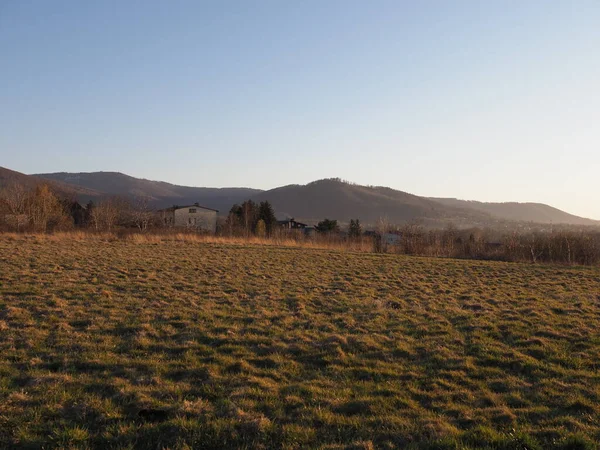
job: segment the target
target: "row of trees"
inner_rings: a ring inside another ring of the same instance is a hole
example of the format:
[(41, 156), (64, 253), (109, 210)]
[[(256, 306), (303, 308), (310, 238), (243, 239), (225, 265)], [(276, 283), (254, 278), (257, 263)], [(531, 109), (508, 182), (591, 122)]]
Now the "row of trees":
[(397, 244), (391, 245), (376, 237), (374, 241), (376, 251), (385, 252), (393, 252), (411, 255), (509, 261), (520, 261), (588, 265), (600, 265), (600, 231), (560, 229), (549, 232), (536, 231), (523, 233), (513, 232), (501, 235), (491, 230), (472, 229), (460, 230), (451, 225), (442, 230), (436, 229), (428, 230), (416, 223), (409, 223), (395, 230), (399, 238)]
[(144, 197), (134, 198), (131, 201), (120, 197), (110, 197), (95, 203), (91, 201), (85, 206), (85, 221), (81, 224), (97, 231), (106, 231), (111, 232), (117, 227), (134, 228), (141, 232), (145, 232), (151, 227), (156, 227), (160, 225), (157, 220), (153, 211), (148, 204), (148, 199)]
[(62, 200), (46, 185), (41, 185), (29, 190), (22, 185), (14, 183), (0, 192), (0, 211), (4, 211), (3, 218), (5, 227), (16, 231), (20, 231), (29, 229), (44, 232), (50, 229), (69, 227), (72, 223), (72, 219), (68, 213), (68, 204)]
[(150, 207), (146, 198), (137, 198), (130, 200), (118, 197), (106, 198), (97, 203), (90, 202), (84, 207), (77, 202), (73, 200), (63, 198), (49, 186), (43, 183), (33, 188), (27, 188), (20, 184), (15, 183), (5, 188), (0, 191), (0, 228), (18, 232), (25, 231), (45, 232), (59, 230), (66, 230), (76, 227), (88, 228), (98, 231), (112, 231), (118, 226), (136, 228), (140, 231), (145, 231), (154, 224), (154, 214)]
[[(130, 200), (122, 197), (108, 197), (96, 203), (90, 201), (83, 207), (76, 201), (62, 198), (48, 184), (41, 184), (31, 189), (16, 183), (0, 190), (0, 228), (16, 231), (34, 231), (41, 232), (70, 229), (75, 226), (100, 231), (113, 231), (118, 227), (135, 228), (142, 231), (161, 226), (146, 197), (138, 197)], [(233, 205), (225, 222), (221, 223), (220, 232), (232, 235), (256, 235), (262, 237), (272, 236), (277, 228), (277, 222), (272, 205), (267, 201), (256, 203), (250, 199), (240, 204)], [(331, 235), (341, 232), (337, 220), (325, 219), (314, 228), (321, 233)], [(358, 220), (351, 220), (349, 232), (350, 237), (357, 238), (362, 234), (362, 228)]]
[[(319, 235), (330, 240), (367, 243), (372, 239), (373, 245), (372, 250), (376, 252), (393, 252), (415, 255), (512, 261), (522, 261), (590, 265), (600, 264), (600, 231), (563, 229), (547, 232), (507, 233), (501, 236), (496, 233), (477, 229), (459, 230), (452, 225), (442, 229), (426, 229), (416, 221), (393, 229), (384, 221), (378, 224), (372, 236), (365, 236), (358, 218), (350, 221), (346, 237), (340, 236), (340, 226), (336, 220), (324, 219), (315, 228)], [(83, 207), (74, 201), (61, 198), (47, 185), (40, 185), (31, 189), (15, 184), (0, 191), (0, 228), (5, 230), (42, 232), (71, 229), (75, 226), (100, 231), (113, 231), (118, 227), (133, 228), (143, 232), (151, 228), (161, 226), (145, 197), (131, 200), (115, 197), (104, 199), (97, 203), (90, 202)], [(232, 207), (227, 218), (219, 229), (222, 234), (245, 236), (256, 235), (261, 237), (274, 236), (277, 230), (277, 223), (273, 208), (268, 201), (257, 203), (249, 200)], [(391, 243), (388, 239), (390, 235), (397, 237)]]
[(225, 223), (225, 230), (231, 235), (244, 235), (248, 236), (254, 234), (260, 237), (271, 236), (276, 228), (277, 222), (273, 207), (268, 201), (257, 203), (251, 200), (247, 200), (240, 205), (234, 204), (231, 208)]
[[(341, 230), (337, 220), (327, 219), (327, 218), (318, 223), (315, 228), (317, 232), (330, 234), (333, 233), (340, 233)], [(359, 219), (351, 219), (349, 224), (348, 231), (348, 237), (351, 239), (356, 239), (360, 237), (363, 233), (362, 226), (360, 223)]]
[[(230, 235), (255, 235), (261, 237), (272, 236), (277, 229), (277, 221), (272, 205), (267, 201), (256, 203), (251, 200), (247, 200), (241, 204), (234, 204), (231, 209), (225, 222), (221, 230)], [(337, 220), (329, 219), (326, 218), (318, 223), (314, 229), (319, 233), (330, 235), (340, 233), (341, 229)], [(350, 221), (349, 234), (349, 238), (359, 238), (362, 234), (362, 227), (358, 219)]]

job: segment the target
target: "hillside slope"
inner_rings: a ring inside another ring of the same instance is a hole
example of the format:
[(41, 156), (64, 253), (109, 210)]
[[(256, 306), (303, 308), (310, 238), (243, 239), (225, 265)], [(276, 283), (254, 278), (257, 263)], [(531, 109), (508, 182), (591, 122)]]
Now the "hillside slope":
[(596, 226), (600, 225), (600, 221), (585, 218), (570, 214), (558, 209), (545, 204), (537, 203), (528, 203), (508, 202), (504, 203), (484, 202), (461, 200), (450, 198), (432, 198), (432, 200), (451, 207), (455, 207), (466, 208), (486, 213), (503, 220), (533, 222), (544, 224), (556, 224), (589, 225)]
[(272, 203), (276, 211), (310, 222), (327, 217), (346, 222), (355, 217), (366, 223), (375, 223), (382, 217), (392, 223), (408, 221), (415, 219), (427, 219), (431, 221), (453, 220), (477, 223), (489, 220), (489, 215), (483, 212), (448, 206), (423, 197), (385, 187), (370, 187), (351, 184), (335, 179), (326, 179), (313, 182), (306, 185), (290, 185), (263, 192), (252, 197), (255, 201), (267, 200)]
[[(385, 187), (363, 186), (344, 182), (338, 179), (325, 179), (302, 185), (289, 185), (265, 191), (248, 188), (215, 188), (180, 186), (169, 183), (136, 178), (116, 172), (68, 173), (63, 172), (36, 175), (28, 180), (44, 179), (50, 180), (71, 193), (76, 192), (79, 198), (96, 198), (103, 195), (142, 196), (150, 198), (154, 207), (161, 207), (199, 202), (205, 206), (219, 210), (222, 215), (226, 215), (232, 205), (250, 198), (256, 201), (268, 200), (272, 203), (278, 216), (287, 216), (312, 223), (327, 217), (346, 222), (356, 217), (366, 224), (375, 224), (381, 217), (393, 224), (418, 219), (431, 226), (442, 226), (450, 221), (459, 226), (495, 226), (504, 222), (522, 221), (527, 222), (599, 226), (600, 222), (576, 216), (544, 204), (534, 203), (486, 203), (445, 198), (426, 198)], [(7, 171), (25, 177), (29, 176)]]
[(30, 189), (42, 183), (48, 184), (51, 188), (63, 197), (76, 199), (83, 202), (101, 197), (102, 193), (90, 188), (86, 187), (69, 184), (59, 180), (47, 179), (32, 175), (28, 175), (2, 167), (0, 167), (0, 189), (8, 187), (15, 183)]
[(155, 207), (164, 207), (176, 204), (185, 204), (198, 202), (205, 206), (222, 211), (228, 211), (233, 204), (261, 191), (256, 189), (246, 188), (212, 188), (181, 186), (163, 182), (137, 178), (117, 172), (67, 173), (63, 172), (35, 175), (42, 178), (67, 183), (72, 185), (100, 191), (107, 195), (116, 195), (132, 197), (136, 196), (149, 198)]

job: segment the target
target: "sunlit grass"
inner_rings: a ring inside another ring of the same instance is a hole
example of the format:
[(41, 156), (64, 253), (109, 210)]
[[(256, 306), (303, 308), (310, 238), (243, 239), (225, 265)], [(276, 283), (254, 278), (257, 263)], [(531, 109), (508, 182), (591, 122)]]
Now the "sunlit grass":
[(0, 236), (0, 447), (63, 448), (443, 448), (594, 448), (600, 437), (600, 269), (449, 260), (358, 253), (347, 251), (187, 239), (111, 238), (82, 236), (42, 237)]

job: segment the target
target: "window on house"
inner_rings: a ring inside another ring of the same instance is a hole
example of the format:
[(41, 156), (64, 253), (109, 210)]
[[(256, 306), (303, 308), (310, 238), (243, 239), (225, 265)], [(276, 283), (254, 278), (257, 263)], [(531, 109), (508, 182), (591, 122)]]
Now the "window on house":
[(189, 213), (196, 213), (196, 208), (190, 208), (189, 211)]

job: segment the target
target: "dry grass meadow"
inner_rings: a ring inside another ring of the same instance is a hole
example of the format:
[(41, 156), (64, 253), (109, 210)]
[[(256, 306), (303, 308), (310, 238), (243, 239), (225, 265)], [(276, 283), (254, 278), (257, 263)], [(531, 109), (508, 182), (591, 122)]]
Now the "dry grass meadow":
[(69, 237), (0, 235), (0, 448), (238, 448), (593, 449), (600, 440), (600, 267), (566, 267), (424, 258), (237, 242)]

